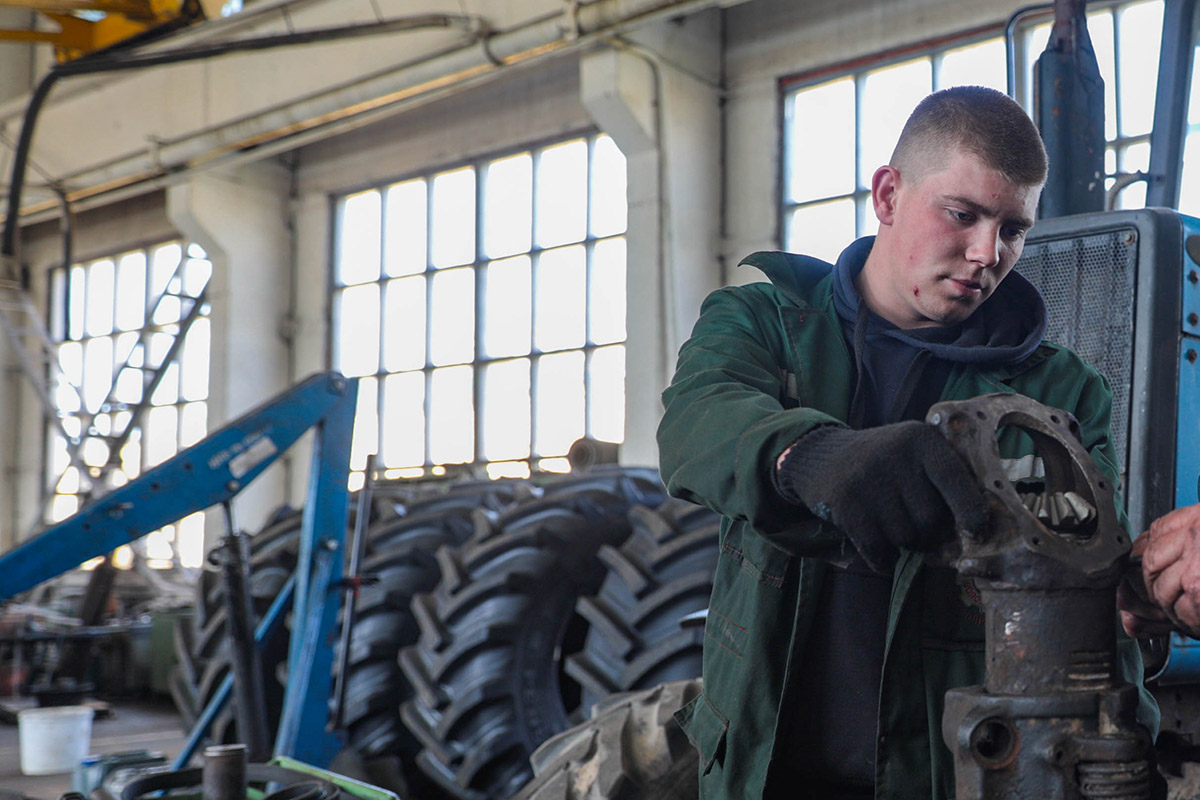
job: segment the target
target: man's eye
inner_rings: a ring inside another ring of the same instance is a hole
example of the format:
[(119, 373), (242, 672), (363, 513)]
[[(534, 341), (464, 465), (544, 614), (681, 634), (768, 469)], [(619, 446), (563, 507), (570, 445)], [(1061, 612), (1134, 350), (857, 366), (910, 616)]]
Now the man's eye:
[(1002, 235), (1006, 240), (1013, 241), (1017, 241), (1023, 238), (1025, 234), (1025, 230), (1020, 228), (1004, 228), (1002, 231)]
[(951, 209), (950, 212), (952, 218), (959, 222), (966, 223), (974, 221), (974, 213)]

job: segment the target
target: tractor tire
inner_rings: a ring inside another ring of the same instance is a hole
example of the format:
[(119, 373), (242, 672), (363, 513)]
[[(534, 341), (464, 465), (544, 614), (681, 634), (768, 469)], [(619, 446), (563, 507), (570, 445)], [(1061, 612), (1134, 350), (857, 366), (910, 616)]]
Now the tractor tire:
[(527, 758), (541, 742), (569, 726), (570, 714), (579, 708), (579, 687), (562, 672), (562, 654), (581, 648), (587, 624), (573, 612), (578, 599), (596, 592), (604, 577), (604, 566), (595, 556), (603, 544), (619, 545), (629, 534), (628, 511), (633, 505), (661, 503), (664, 492), (654, 472), (606, 469), (544, 486), (544, 496), (523, 502), (499, 514), (479, 513), (472, 537), (458, 549), (445, 547), (436, 552), (442, 575), (435, 592), (415, 596), (412, 606), (421, 630), (417, 644), (401, 651), (400, 663), (416, 694), (401, 707), (401, 719), (423, 745), (416, 764), (447, 796), (464, 800), (500, 800), (516, 792), (531, 776)]
[(434, 553), (441, 547), (461, 545), (474, 531), (473, 516), (477, 508), (496, 513), (530, 491), (524, 483), (513, 481), (485, 481), (450, 485), (446, 492), (408, 505), (407, 515), (375, 524), (368, 530), (366, 546), (370, 555), (364, 560), (360, 571), (372, 581), (360, 590), (354, 627), (351, 632), (342, 723), (350, 747), (358, 754), (373, 779), (406, 796), (423, 795), (426, 788), (414, 763), (421, 746), (400, 720), (399, 707), (414, 694), (400, 669), (397, 656), (401, 648), (417, 643), (418, 627), (411, 611), (412, 595), (433, 590), (440, 576)]
[(615, 693), (647, 689), (664, 683), (701, 677), (703, 627), (680, 627), (682, 618), (708, 608), (718, 556), (719, 516), (707, 508), (671, 498), (657, 508), (637, 507), (630, 512), (633, 533), (620, 548), (605, 544), (598, 555), (609, 571), (598, 594), (580, 599), (576, 611), (590, 623), (583, 651), (567, 658), (566, 672), (583, 687), (583, 703), (586, 708)]
[(595, 706), (591, 719), (544, 742), (530, 758), (536, 777), (511, 800), (696, 800), (699, 793), (699, 761), (697, 753), (673, 718), (673, 713), (698, 695), (701, 682), (697, 679), (670, 683), (636, 693), (616, 695)]

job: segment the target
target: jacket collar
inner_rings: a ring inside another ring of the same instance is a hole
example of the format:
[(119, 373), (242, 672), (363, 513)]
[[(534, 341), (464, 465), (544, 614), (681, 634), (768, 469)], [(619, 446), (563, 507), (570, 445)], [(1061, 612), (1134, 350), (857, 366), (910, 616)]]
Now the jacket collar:
[[(739, 262), (738, 266), (752, 266), (762, 271), (774, 286), (787, 298), (802, 308), (817, 308), (833, 313), (832, 264), (813, 257), (780, 251), (758, 251), (747, 256)], [(1006, 381), (1036, 366), (1051, 357), (1055, 352), (1055, 347), (1043, 341), (1031, 355), (1018, 363), (995, 367), (983, 368), (983, 372), (1000, 381)]]

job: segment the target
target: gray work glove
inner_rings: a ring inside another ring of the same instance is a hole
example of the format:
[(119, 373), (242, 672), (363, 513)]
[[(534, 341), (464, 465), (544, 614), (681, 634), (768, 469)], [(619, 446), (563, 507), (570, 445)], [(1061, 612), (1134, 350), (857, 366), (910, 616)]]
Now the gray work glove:
[(976, 530), (986, 522), (988, 507), (984, 494), (975, 481), (968, 465), (936, 428), (921, 422), (908, 421), (862, 430), (831, 426), (819, 427), (798, 439), (776, 467), (775, 480), (777, 492), (786, 500), (804, 506), (842, 531), (873, 570), (886, 573), (896, 563), (899, 547), (919, 552), (934, 551), (962, 530)]

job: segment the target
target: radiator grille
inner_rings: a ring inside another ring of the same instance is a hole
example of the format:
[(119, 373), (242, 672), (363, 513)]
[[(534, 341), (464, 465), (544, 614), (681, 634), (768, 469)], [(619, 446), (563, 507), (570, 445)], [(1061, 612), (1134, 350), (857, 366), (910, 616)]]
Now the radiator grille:
[(1049, 312), (1048, 340), (1071, 349), (1107, 377), (1113, 388), (1112, 429), (1123, 485), (1126, 477), (1127, 463), (1137, 249), (1135, 229), (1124, 228), (1115, 230), (1055, 239), (1030, 239), (1015, 269), (1039, 289), (1046, 301)]

